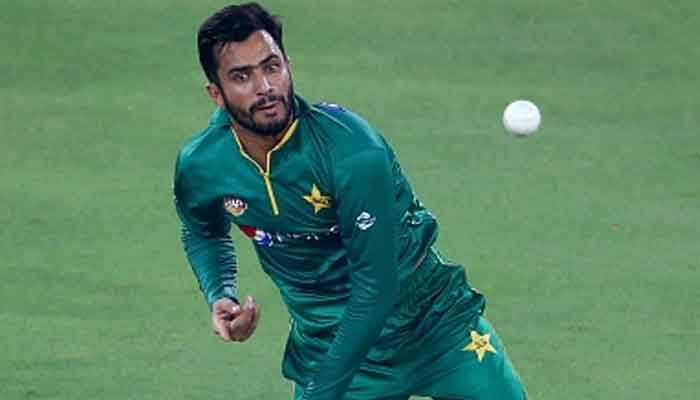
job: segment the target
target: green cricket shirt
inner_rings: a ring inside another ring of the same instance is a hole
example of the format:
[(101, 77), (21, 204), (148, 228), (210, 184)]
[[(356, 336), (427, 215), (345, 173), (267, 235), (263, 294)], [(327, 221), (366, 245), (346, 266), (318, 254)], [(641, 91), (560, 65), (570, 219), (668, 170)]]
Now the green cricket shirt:
[[(267, 155), (267, 164), (261, 167), (246, 154), (233, 131), (228, 114), (219, 108), (213, 115), (208, 127), (185, 144), (177, 158), (174, 186), (176, 208), (182, 222), (184, 248), (208, 305), (223, 297), (237, 299), (237, 264), (229, 230), (234, 224), (251, 239), (262, 267), (278, 287), (290, 314), (292, 323), (283, 364), (283, 375), (307, 386), (308, 399), (338, 400), (346, 389), (354, 373), (385, 337), (395, 341), (401, 323), (390, 323), (392, 311), (401, 302), (412, 273), (428, 254), (437, 236), (437, 223), (416, 198), (392, 151), (381, 135), (361, 117), (339, 106), (325, 103), (310, 105), (297, 95), (293, 103), (295, 121), (278, 143)], [(474, 303), (469, 307), (476, 310), (484, 305)]]

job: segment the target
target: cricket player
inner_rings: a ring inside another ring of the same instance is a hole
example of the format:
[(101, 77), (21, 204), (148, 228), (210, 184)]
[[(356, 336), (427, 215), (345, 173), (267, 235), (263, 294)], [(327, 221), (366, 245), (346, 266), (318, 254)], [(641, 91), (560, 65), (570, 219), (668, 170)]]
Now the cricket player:
[(483, 315), (485, 302), (483, 295), (469, 287), (463, 267), (444, 259), (435, 247), (438, 231), (437, 222), (416, 197), (393, 152), (378, 130), (352, 111), (331, 103), (310, 104), (294, 92), (290, 60), (284, 49), (281, 23), (255, 2), (224, 7), (206, 20), (198, 32), (199, 60), (208, 80), (207, 92), (217, 106), (206, 128), (186, 143), (177, 157), (174, 184), (176, 210), (181, 220), (183, 247), (210, 309), (214, 330), (224, 341), (245, 341), (254, 333), (261, 311), (250, 295), (243, 301), (237, 290), (237, 262), (229, 231), (234, 225), (251, 239), (262, 267), (278, 287), (291, 317), (291, 326), (282, 364), (283, 375), (295, 383), (294, 400), (405, 400), (414, 394), (440, 399), (510, 400), (526, 398), (525, 392), (499, 338)]

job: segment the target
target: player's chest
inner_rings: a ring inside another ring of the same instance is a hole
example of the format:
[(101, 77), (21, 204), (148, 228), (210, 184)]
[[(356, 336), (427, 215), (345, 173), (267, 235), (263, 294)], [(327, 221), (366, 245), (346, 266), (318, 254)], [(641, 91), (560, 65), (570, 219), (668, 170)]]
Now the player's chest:
[(224, 181), (221, 187), (219, 198), (231, 221), (238, 226), (243, 232), (254, 240), (266, 240), (266, 234), (302, 235), (317, 235), (337, 231), (335, 200), (332, 194), (329, 179), (318, 164), (305, 157), (297, 155), (291, 155), (275, 162), (267, 172), (263, 171), (253, 163), (239, 165), (228, 174), (224, 174)]

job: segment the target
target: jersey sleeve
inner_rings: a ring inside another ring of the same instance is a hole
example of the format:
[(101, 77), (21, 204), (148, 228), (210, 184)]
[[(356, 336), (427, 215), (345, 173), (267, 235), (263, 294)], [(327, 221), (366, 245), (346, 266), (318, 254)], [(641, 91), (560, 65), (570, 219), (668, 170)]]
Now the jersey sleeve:
[(397, 236), (394, 209), (393, 175), (388, 150), (375, 146), (346, 157), (335, 166), (334, 176), (335, 187), (334, 200), (337, 206), (337, 215), (351, 270), (351, 295), (341, 320), (334, 340), (319, 367), (319, 371), (307, 385), (304, 400), (336, 400), (342, 397), (354, 375), (370, 348), (376, 341), (387, 317), (398, 297), (397, 251)]
[(182, 231), (181, 238), (188, 261), (196, 277), (201, 291), (210, 308), (216, 300), (226, 297), (238, 302), (237, 289), (237, 265), (235, 251), (232, 240), (229, 235), (230, 223), (222, 206), (214, 202), (206, 203), (198, 202), (193, 194), (196, 189), (181, 165), (180, 156), (176, 164), (173, 189), (175, 207), (182, 224)]

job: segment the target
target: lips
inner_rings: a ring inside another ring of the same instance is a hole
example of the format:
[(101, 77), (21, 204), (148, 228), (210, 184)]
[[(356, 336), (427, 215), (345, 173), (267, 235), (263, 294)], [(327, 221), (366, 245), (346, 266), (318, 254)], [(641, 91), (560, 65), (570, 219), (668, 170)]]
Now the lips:
[(255, 111), (264, 111), (269, 110), (275, 107), (279, 102), (275, 101), (276, 102), (269, 103), (262, 106), (260, 106), (256, 107)]
[(262, 99), (251, 107), (251, 113), (254, 113), (258, 111), (272, 111), (278, 104), (282, 104), (284, 101), (283, 99), (277, 96), (269, 96), (268, 98)]

